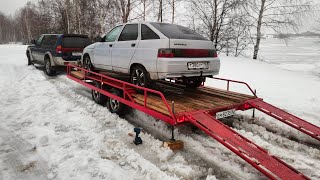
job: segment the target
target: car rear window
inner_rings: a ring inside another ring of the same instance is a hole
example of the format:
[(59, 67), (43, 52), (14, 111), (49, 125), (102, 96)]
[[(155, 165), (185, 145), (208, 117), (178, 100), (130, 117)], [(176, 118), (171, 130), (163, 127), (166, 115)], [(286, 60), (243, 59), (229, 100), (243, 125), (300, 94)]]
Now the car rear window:
[(173, 24), (163, 23), (149, 23), (156, 28), (162, 33), (166, 36), (171, 39), (182, 39), (199, 40), (207, 40), (207, 39), (190, 29), (183, 26)]
[(63, 47), (68, 48), (83, 48), (91, 44), (91, 40), (87, 37), (80, 37), (70, 36), (66, 36), (68, 37), (63, 37), (62, 44)]

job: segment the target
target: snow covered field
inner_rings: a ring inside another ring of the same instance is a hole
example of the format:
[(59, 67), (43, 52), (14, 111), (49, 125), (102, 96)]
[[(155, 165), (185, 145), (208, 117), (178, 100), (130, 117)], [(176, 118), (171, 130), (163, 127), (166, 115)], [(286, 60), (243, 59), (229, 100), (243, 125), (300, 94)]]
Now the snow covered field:
[[(170, 150), (162, 147), (162, 141), (170, 136), (170, 130), (164, 123), (142, 113), (135, 111), (123, 118), (108, 112), (105, 107), (99, 106), (92, 101), (90, 91), (68, 79), (62, 74), (54, 78), (49, 78), (41, 71), (32, 66), (26, 66), (25, 46), (19, 45), (0, 45), (0, 179), (140, 179), (266, 179), (263, 175), (234, 154), (211, 138), (201, 132), (194, 133), (187, 127), (179, 127), (176, 131), (176, 138), (185, 141), (185, 150), (175, 153)], [(315, 124), (320, 127), (320, 78), (314, 74), (283, 70), (278, 67), (262, 62), (242, 58), (221, 57), (222, 61), (221, 74), (218, 76), (248, 82), (258, 93), (265, 100)], [(236, 116), (226, 120), (235, 130), (280, 158), (304, 174), (313, 179), (320, 179), (320, 143), (305, 135), (258, 112), (255, 119), (250, 118), (251, 112), (239, 112)], [(136, 147), (132, 142), (133, 137), (127, 135), (136, 125), (143, 128), (142, 138), (145, 144)], [(223, 84), (210, 80), (207, 85), (222, 86)], [(245, 91), (241, 86), (231, 86), (234, 90)]]

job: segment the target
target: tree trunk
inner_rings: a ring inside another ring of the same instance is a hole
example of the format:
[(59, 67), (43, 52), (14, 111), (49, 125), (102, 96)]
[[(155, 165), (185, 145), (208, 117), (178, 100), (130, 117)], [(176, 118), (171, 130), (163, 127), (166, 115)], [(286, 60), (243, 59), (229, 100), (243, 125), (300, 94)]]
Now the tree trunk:
[(256, 43), (254, 47), (254, 51), (253, 58), (254, 59), (256, 60), (258, 56), (258, 54), (261, 38), (261, 31), (262, 21), (265, 5), (266, 0), (261, 0), (261, 5), (258, 19), (257, 28), (257, 34)]
[(172, 25), (174, 23), (175, 9), (175, 0), (172, 0)]

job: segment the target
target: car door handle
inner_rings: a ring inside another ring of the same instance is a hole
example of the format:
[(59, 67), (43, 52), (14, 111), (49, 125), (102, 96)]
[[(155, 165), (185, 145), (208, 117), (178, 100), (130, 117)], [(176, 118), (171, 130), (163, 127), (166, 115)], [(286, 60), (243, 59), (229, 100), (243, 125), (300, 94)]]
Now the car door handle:
[(132, 46), (130, 47), (135, 47), (136, 44), (134, 43), (130, 45)]
[(114, 44), (109, 44), (109, 47), (112, 47), (113, 45)]

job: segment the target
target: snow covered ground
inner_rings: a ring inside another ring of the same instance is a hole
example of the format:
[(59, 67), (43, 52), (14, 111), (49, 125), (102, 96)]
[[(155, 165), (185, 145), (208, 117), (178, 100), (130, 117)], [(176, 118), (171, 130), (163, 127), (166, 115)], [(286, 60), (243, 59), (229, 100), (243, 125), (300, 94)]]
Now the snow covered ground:
[[(0, 45), (0, 179), (130, 179), (266, 179), (263, 175), (211, 138), (201, 132), (194, 133), (187, 127), (179, 127), (176, 131), (176, 138), (185, 141), (185, 147), (183, 151), (174, 153), (170, 150), (162, 147), (162, 141), (170, 136), (170, 130), (164, 123), (142, 113), (135, 111), (123, 118), (108, 112), (105, 108), (94, 103), (91, 99), (90, 91), (78, 84), (68, 79), (62, 74), (54, 78), (47, 77), (38, 69), (32, 66), (26, 66), (25, 46), (19, 45)], [(320, 126), (320, 78), (311, 74), (284, 70), (264, 62), (249, 60), (242, 58), (221, 57), (222, 65), (220, 77), (229, 78), (248, 82), (265, 100), (313, 123)], [(255, 119), (250, 118), (251, 112), (238, 112), (236, 117), (225, 119), (235, 130), (269, 151), (312, 179), (320, 179), (320, 143), (287, 126), (258, 113)], [(132, 143), (133, 137), (127, 135), (136, 126), (143, 127), (142, 137), (144, 144), (140, 146), (136, 146)], [(225, 85), (211, 80), (206, 83), (212, 86), (220, 86)], [(246, 91), (241, 86), (232, 86), (233, 90)]]

